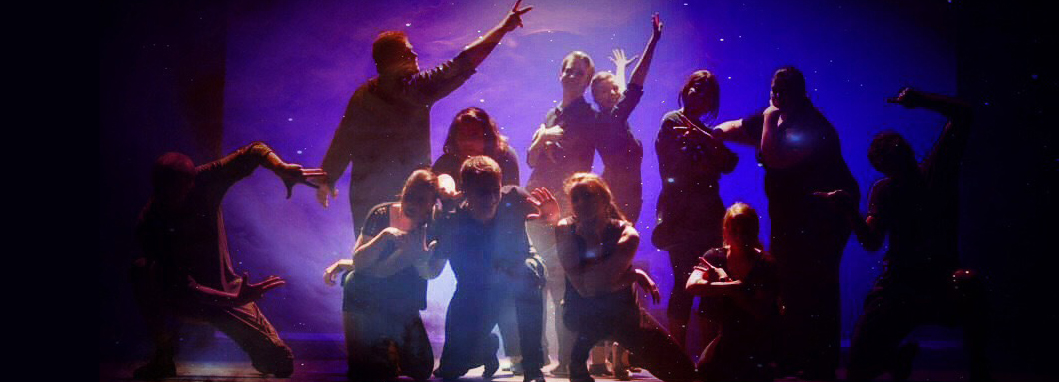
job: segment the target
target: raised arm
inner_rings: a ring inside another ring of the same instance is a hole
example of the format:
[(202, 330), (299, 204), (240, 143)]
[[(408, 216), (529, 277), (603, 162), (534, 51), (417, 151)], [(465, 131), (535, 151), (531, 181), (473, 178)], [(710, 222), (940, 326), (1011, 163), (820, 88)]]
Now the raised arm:
[(909, 108), (923, 108), (934, 111), (946, 116), (948, 120), (940, 137), (923, 161), (923, 167), (928, 171), (928, 175), (933, 182), (941, 181), (948, 184), (953, 185), (957, 182), (958, 172), (969, 135), (972, 119), (972, 111), (970, 105), (958, 99), (938, 94), (924, 92), (909, 88), (904, 88), (898, 95), (886, 101), (899, 104)]
[(203, 182), (210, 183), (210, 187), (223, 194), (231, 185), (249, 175), (259, 166), (263, 167), (272, 171), (282, 180), (287, 190), (287, 198), (290, 198), (294, 185), (300, 183), (313, 187), (317, 187), (316, 182), (323, 182), (328, 175), (322, 169), (306, 169), (297, 164), (290, 164), (283, 161), (269, 146), (262, 142), (253, 142), (218, 160), (198, 167), (196, 172), (200, 174)]
[(641, 58), (631, 75), (630, 80), (630, 84), (635, 84), (642, 88), (644, 84), (655, 50), (657, 43), (662, 31), (662, 24), (658, 13), (655, 13), (652, 18), (653, 31), (648, 43), (643, 52)]
[(758, 146), (760, 141), (754, 139), (744, 128), (742, 119), (723, 122), (715, 127), (715, 131), (719, 132), (719, 138), (727, 142), (733, 142), (746, 145)]
[(523, 27), (521, 16), (531, 10), (532, 6), (520, 9), (519, 7), (522, 0), (518, 0), (503, 20), (496, 26), (487, 32), (483, 37), (467, 46), (464, 51), (471, 62), (473, 67), (480, 65), (484, 60), (500, 42), (504, 35), (519, 27)]

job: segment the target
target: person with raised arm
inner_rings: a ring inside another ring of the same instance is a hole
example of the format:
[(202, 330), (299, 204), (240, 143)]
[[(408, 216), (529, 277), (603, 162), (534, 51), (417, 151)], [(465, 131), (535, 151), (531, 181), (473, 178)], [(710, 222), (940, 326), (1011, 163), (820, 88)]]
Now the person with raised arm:
[(434, 357), (419, 310), (426, 309), (427, 280), (439, 276), (445, 264), (445, 260), (433, 256), (433, 245), (429, 243), (428, 224), (432, 217), (437, 199), (437, 178), (429, 170), (416, 170), (407, 179), (397, 202), (382, 203), (371, 210), (357, 239), (352, 259), (340, 259), (325, 270), (324, 279), (328, 285), (335, 285), (335, 278), (345, 271), (343, 286), (343, 319), (348, 357), (348, 377), (350, 381), (382, 381), (395, 378), (402, 374), (407, 375), (417, 381), (425, 381), (432, 374)]
[(542, 289), (545, 283), (545, 272), (543, 263), (530, 244), (527, 232), (527, 222), (538, 220), (552, 226), (559, 218), (559, 205), (548, 189), (538, 188), (530, 192), (515, 186), (503, 186), (500, 166), (488, 156), (475, 156), (465, 160), (458, 172), (464, 198), (454, 211), (445, 211), (437, 220), (437, 256), (448, 260), (456, 278), (456, 288), (446, 313), (445, 341), (439, 365), (434, 374), (444, 380), (455, 380), (474, 367), (485, 365), (483, 377), (490, 378), (498, 369), (498, 340), (491, 332), (498, 322), (501, 302), (507, 298), (515, 301), (524, 382), (543, 382), (545, 377), (541, 371), (544, 355), (541, 342), (544, 318)]
[(134, 371), (133, 378), (151, 380), (176, 376), (174, 359), (180, 320), (206, 321), (226, 334), (248, 353), (253, 367), (260, 372), (284, 378), (293, 374), (293, 354), (255, 302), (267, 292), (286, 283), (280, 278), (273, 275), (258, 283), (252, 283), (248, 273), (238, 274), (233, 269), (220, 207), (229, 188), (259, 167), (270, 169), (284, 182), (289, 199), (294, 185), (301, 183), (315, 187), (327, 176), (321, 169), (307, 169), (297, 164), (286, 163), (264, 143), (254, 142), (216, 161), (196, 166), (188, 156), (173, 151), (158, 158), (152, 169), (153, 195), (137, 219), (136, 232), (143, 256), (134, 261), (131, 275), (136, 299), (146, 320), (155, 344), (155, 355), (149, 362)]
[[(652, 235), (652, 243), (658, 248), (668, 252), (675, 286), (683, 285), (692, 272), (698, 257), (710, 248), (720, 247), (722, 240), (721, 226), (725, 210), (719, 191), (720, 176), (733, 171), (739, 158), (726, 147), (710, 124), (716, 119), (720, 104), (720, 87), (717, 75), (707, 70), (697, 70), (688, 77), (678, 97), (680, 108), (665, 114), (655, 142), (662, 187), (656, 209), (656, 226)], [(669, 330), (681, 345), (685, 345), (687, 329), (695, 298), (683, 288), (673, 287), (667, 308)], [(714, 332), (708, 319), (704, 319), (702, 331), (708, 341)]]
[(932, 150), (918, 164), (912, 146), (898, 133), (887, 131), (876, 135), (869, 148), (868, 157), (873, 167), (885, 176), (871, 187), (867, 217), (861, 217), (855, 200), (844, 190), (817, 193), (832, 201), (847, 218), (861, 244), (870, 251), (881, 249), (885, 237), (889, 240), (884, 258), (885, 267), (865, 301), (864, 310), (855, 327), (851, 343), (848, 381), (870, 381), (889, 371), (895, 380), (906, 380), (911, 372), (911, 363), (918, 349), (916, 342), (901, 343), (915, 327), (926, 324), (938, 324), (963, 327), (971, 381), (991, 381), (985, 348), (986, 328), (984, 287), (974, 272), (959, 268), (958, 239), (959, 172), (972, 125), (970, 106), (958, 99), (907, 88), (887, 101), (910, 108), (923, 108), (944, 115), (948, 120)]
[(724, 246), (708, 250), (699, 260), (692, 274), (684, 285), (688, 292), (701, 297), (705, 314), (717, 324), (718, 334), (707, 346), (700, 357), (697, 367), (700, 377), (705, 381), (773, 381), (772, 369), (774, 334), (780, 311), (778, 279), (774, 260), (764, 249), (759, 239), (759, 217), (755, 210), (745, 203), (735, 203), (726, 212), (723, 223)]
[(405, 176), (414, 170), (431, 165), (430, 124), (430, 112), (432, 105), (461, 86), (494, 49), (505, 35), (522, 25), (522, 18), (532, 7), (519, 8), (522, 0), (518, 0), (503, 20), (481, 38), (469, 44), (454, 58), (432, 69), (420, 70), (416, 53), (404, 32), (389, 31), (379, 34), (372, 45), (372, 55), (378, 74), (357, 89), (350, 100), (321, 165), (329, 175), (325, 187), (321, 187), (317, 194), (318, 201), (326, 208), (329, 204), (329, 199), (337, 196), (335, 185), (347, 166), (352, 165), (349, 196), (355, 229), (359, 229), (372, 207), (387, 201), (399, 192)]
[(769, 105), (764, 111), (740, 120), (725, 122), (718, 126), (721, 139), (750, 145), (756, 148), (759, 162), (765, 170), (764, 184), (771, 224), (771, 252), (777, 262), (780, 276), (781, 293), (786, 309), (781, 321), (783, 328), (779, 361), (781, 376), (796, 375), (806, 379), (835, 381), (841, 346), (839, 268), (843, 252), (851, 232), (845, 218), (814, 192), (844, 189), (856, 201), (860, 199), (859, 187), (843, 157), (837, 130), (814, 105), (807, 93), (803, 74), (796, 68), (788, 66), (777, 70), (772, 77)]

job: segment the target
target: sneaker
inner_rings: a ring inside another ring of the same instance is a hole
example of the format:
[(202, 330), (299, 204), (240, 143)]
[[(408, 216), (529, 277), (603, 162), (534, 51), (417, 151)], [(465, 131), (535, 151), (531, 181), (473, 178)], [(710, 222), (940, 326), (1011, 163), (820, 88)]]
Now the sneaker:
[(499, 369), (499, 360), (497, 356), (497, 352), (499, 349), (499, 338), (494, 334), (490, 334), (489, 339), (489, 344), (488, 344), (490, 351), (486, 356), (484, 363), (484, 370), (482, 375), (483, 379), (491, 379)]
[(524, 370), (521, 363), (517, 362), (512, 362), (509, 367), (504, 370), (507, 371), (511, 372), (511, 373), (516, 376), (524, 374)]
[(549, 372), (552, 376), (559, 377), (570, 377), (569, 369), (568, 365), (561, 363), (558, 365)]
[(176, 373), (175, 362), (174, 364), (171, 360), (167, 362), (163, 361), (153, 361), (138, 368), (133, 372), (133, 379), (140, 380), (159, 380), (164, 378), (175, 377)]

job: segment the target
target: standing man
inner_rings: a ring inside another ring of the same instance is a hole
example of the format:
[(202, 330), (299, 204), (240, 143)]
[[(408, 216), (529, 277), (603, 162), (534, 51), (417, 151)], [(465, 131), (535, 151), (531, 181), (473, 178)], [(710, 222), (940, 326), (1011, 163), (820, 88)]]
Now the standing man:
[(723, 138), (756, 146), (759, 160), (765, 169), (765, 187), (771, 224), (772, 253), (777, 262), (780, 279), (780, 294), (786, 309), (782, 322), (783, 338), (780, 359), (781, 373), (797, 373), (806, 379), (833, 381), (839, 360), (841, 327), (840, 308), (839, 267), (843, 251), (851, 232), (844, 215), (831, 207), (825, 198), (813, 193), (838, 189), (846, 190), (855, 205), (859, 199), (859, 187), (842, 156), (837, 131), (812, 103), (805, 90), (804, 75), (795, 67), (782, 67), (775, 72), (771, 83), (770, 106), (762, 113), (740, 120), (727, 122), (718, 127), (723, 131)]
[(432, 105), (459, 87), (474, 73), (476, 68), (499, 43), (504, 35), (522, 25), (521, 17), (533, 7), (519, 8), (519, 0), (504, 19), (483, 37), (470, 44), (454, 58), (430, 70), (421, 71), (414, 51), (404, 32), (390, 31), (381, 33), (372, 44), (372, 56), (379, 74), (358, 88), (350, 100), (321, 166), (330, 175), (326, 183), (317, 193), (317, 199), (325, 207), (329, 206), (328, 196), (337, 197), (335, 185), (347, 166), (352, 163), (349, 197), (355, 228), (359, 229), (372, 206), (389, 201), (399, 192), (404, 181), (413, 170), (430, 166), (431, 156), (429, 117)]
[[(534, 134), (527, 156), (527, 161), (532, 171), (526, 187), (532, 189), (542, 187), (552, 190), (561, 190), (565, 179), (577, 172), (591, 172), (596, 147), (594, 142), (598, 133), (597, 114), (583, 96), (595, 72), (593, 61), (585, 52), (575, 51), (568, 54), (563, 60), (559, 79), (562, 86), (562, 103), (548, 111), (544, 122)], [(562, 321), (562, 310), (560, 302), (565, 290), (565, 275), (556, 251), (554, 229), (532, 222), (527, 227), (534, 248), (543, 259), (548, 272), (547, 287), (554, 309), (554, 319), (558, 343), (558, 364), (551, 372), (554, 376), (564, 377), (568, 376), (570, 352), (574, 337)], [(569, 199), (559, 191), (556, 195), (562, 211), (570, 211)]]
[(154, 188), (153, 195), (141, 214), (135, 228), (144, 256), (135, 261), (132, 271), (134, 293), (155, 342), (156, 351), (152, 361), (134, 371), (134, 378), (151, 380), (176, 376), (174, 358), (180, 319), (189, 319), (208, 322), (226, 334), (249, 354), (254, 369), (286, 379), (293, 371), (293, 354), (255, 303), (264, 293), (285, 283), (280, 277), (271, 276), (259, 283), (251, 283), (247, 272), (240, 275), (233, 270), (220, 208), (224, 196), (229, 188), (261, 166), (272, 170), (286, 184), (288, 199), (293, 185), (325, 177), (320, 169), (303, 169), (300, 165), (284, 163), (265, 143), (254, 142), (219, 160), (196, 167), (186, 155), (172, 152), (163, 155), (154, 164), (152, 179)]

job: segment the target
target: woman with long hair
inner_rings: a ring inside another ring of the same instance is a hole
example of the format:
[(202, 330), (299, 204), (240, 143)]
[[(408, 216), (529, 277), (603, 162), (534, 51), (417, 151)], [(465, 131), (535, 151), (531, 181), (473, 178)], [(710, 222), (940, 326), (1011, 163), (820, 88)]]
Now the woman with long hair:
[[(681, 108), (665, 114), (655, 144), (663, 186), (656, 209), (657, 219), (652, 241), (655, 246), (669, 253), (675, 286), (672, 291), (667, 309), (670, 331), (680, 344), (684, 344), (694, 297), (678, 286), (684, 284), (690, 275), (698, 257), (708, 249), (721, 246), (721, 222), (725, 211), (719, 190), (720, 175), (733, 171), (739, 158), (725, 146), (709, 124), (717, 118), (720, 104), (720, 90), (717, 76), (706, 70), (699, 70), (689, 76), (678, 97)], [(713, 331), (705, 326), (703, 332), (708, 335)]]
[(439, 190), (443, 198), (453, 198), (459, 194), (457, 175), (461, 165), (467, 158), (480, 155), (488, 156), (499, 164), (502, 172), (502, 185), (519, 185), (518, 155), (508, 144), (507, 138), (500, 134), (497, 122), (483, 109), (476, 107), (468, 107), (457, 113), (449, 127), (443, 146), (443, 154), (433, 163), (432, 170), (438, 177)]
[(759, 240), (759, 219), (755, 209), (742, 202), (733, 204), (726, 212), (723, 222), (723, 246), (709, 250), (699, 260), (684, 287), (688, 292), (702, 297), (709, 318), (718, 324), (718, 334), (707, 346), (699, 360), (698, 369), (703, 381), (772, 381), (773, 329), (779, 317), (778, 278), (774, 261), (764, 250)]
[(683, 381), (695, 379), (694, 368), (691, 361), (669, 334), (639, 305), (632, 286), (635, 282), (652, 293), (656, 302), (660, 300), (654, 283), (646, 273), (633, 268), (631, 264), (639, 243), (639, 234), (623, 216), (614, 202), (608, 186), (599, 176), (588, 173), (576, 173), (565, 182), (564, 188), (572, 207), (572, 215), (560, 221), (555, 228), (558, 256), (566, 275), (566, 289), (563, 300), (563, 321), (577, 334), (571, 350), (570, 381), (592, 381), (586, 363), (591, 347), (604, 338), (615, 340), (629, 350), (640, 365), (664, 381)]

